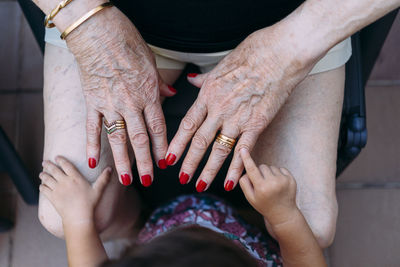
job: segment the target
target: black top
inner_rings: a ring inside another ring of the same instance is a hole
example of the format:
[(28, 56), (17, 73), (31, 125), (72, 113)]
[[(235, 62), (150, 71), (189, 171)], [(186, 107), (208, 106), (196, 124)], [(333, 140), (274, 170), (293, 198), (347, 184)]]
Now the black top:
[(305, 0), (249, 0), (245, 1), (231, 0), (169, 0), (147, 0), (143, 1), (125, 0), (113, 0), (114, 4), (123, 12), (124, 12), (138, 29), (144, 38), (149, 44), (168, 49), (185, 52), (196, 52), (200, 53), (215, 52), (233, 49), (245, 38), (254, 31), (273, 24), (285, 17)]

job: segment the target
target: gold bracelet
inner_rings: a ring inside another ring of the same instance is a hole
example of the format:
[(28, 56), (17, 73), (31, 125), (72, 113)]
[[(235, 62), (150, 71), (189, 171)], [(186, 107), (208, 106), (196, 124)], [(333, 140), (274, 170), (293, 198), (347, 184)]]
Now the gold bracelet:
[(67, 28), (60, 36), (61, 39), (63, 40), (75, 29), (92, 16), (104, 8), (113, 6), (114, 5), (110, 2), (106, 2), (96, 7), (88, 12), (75, 22), (68, 27)]
[(44, 22), (44, 26), (48, 28), (52, 28), (55, 27), (55, 24), (50, 21), (57, 15), (60, 10), (69, 4), (72, 0), (63, 0), (58, 4), (56, 8), (53, 9), (50, 13), (51, 14), (46, 15)]

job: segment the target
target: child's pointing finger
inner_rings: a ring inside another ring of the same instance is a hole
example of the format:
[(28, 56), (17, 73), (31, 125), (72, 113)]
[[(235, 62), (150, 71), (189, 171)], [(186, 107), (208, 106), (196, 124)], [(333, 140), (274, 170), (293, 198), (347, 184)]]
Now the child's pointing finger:
[(255, 184), (263, 177), (255, 163), (251, 157), (249, 151), (245, 148), (241, 148), (240, 150), (240, 154), (242, 158), (246, 171), (247, 174), (253, 185), (257, 185)]

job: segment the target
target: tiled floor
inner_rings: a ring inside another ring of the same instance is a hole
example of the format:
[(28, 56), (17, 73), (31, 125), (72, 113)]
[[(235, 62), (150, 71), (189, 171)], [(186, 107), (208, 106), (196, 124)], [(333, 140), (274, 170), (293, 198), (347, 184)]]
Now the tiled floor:
[[(400, 131), (399, 119), (400, 115), (400, 54), (398, 50), (400, 43), (400, 15), (395, 24), (379, 58), (372, 76), (373, 80), (370, 85), (385, 84), (385, 86), (367, 86), (367, 112), (369, 135), (367, 146), (353, 163), (342, 175), (338, 181), (339, 218), (335, 242), (327, 252), (332, 267), (340, 267), (399, 266), (400, 258), (400, 227), (400, 142), (398, 138)], [(0, 20), (9, 22), (0, 24), (1, 39), (0, 44), (0, 124), (16, 147), (28, 168), (35, 177), (40, 169), (43, 142), (43, 114), (41, 89), (42, 85), (42, 56), (15, 0), (0, 0)], [(14, 229), (6, 233), (0, 233), (0, 267), (27, 267), (66, 266), (65, 245), (62, 241), (54, 237), (42, 228), (37, 218), (37, 206), (27, 206), (17, 194), (7, 175), (0, 174), (0, 216), (5, 216), (16, 221)]]

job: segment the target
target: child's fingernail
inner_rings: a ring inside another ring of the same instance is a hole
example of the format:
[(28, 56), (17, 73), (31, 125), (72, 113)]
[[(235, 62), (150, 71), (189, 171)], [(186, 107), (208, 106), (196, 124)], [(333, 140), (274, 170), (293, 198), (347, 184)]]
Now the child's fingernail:
[(195, 73), (189, 73), (188, 72), (187, 77), (192, 78), (194, 78), (199, 74)]
[(207, 186), (207, 183), (202, 180), (200, 180), (196, 187), (196, 191), (200, 193), (204, 191)]
[(150, 175), (143, 175), (141, 178), (142, 184), (143, 186), (148, 187), (152, 184), (152, 180)]
[(173, 93), (176, 93), (178, 91), (176, 89), (169, 85), (168, 86), (169, 90)]
[(182, 185), (187, 184), (187, 183), (189, 179), (189, 175), (187, 173), (183, 172), (181, 172), (179, 179), (179, 180)]
[(160, 169), (166, 169), (167, 167), (167, 163), (165, 159), (162, 159), (158, 161), (158, 165)]
[(88, 164), (91, 169), (92, 167), (92, 169), (96, 167), (96, 163), (97, 163), (95, 158), (89, 158), (88, 160)]
[(170, 166), (173, 165), (176, 159), (176, 155), (172, 153), (169, 153), (166, 159), (167, 166), (168, 165)]
[(131, 178), (129, 174), (122, 174), (121, 176), (121, 180), (123, 185), (127, 186), (131, 184)]
[(234, 183), (232, 180), (228, 180), (225, 185), (225, 190), (227, 191), (231, 191), (233, 189)]

